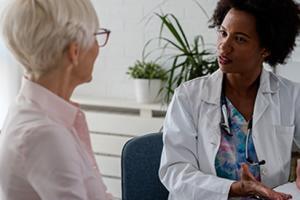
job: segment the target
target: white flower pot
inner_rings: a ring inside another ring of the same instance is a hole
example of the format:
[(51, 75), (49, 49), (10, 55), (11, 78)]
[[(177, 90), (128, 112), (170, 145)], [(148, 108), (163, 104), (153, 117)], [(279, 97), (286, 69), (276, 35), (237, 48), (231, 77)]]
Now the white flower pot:
[(160, 99), (159, 95), (158, 95), (161, 88), (162, 82), (161, 80), (157, 79), (134, 79), (135, 90), (136, 96), (136, 101), (139, 103), (154, 103), (159, 101)]

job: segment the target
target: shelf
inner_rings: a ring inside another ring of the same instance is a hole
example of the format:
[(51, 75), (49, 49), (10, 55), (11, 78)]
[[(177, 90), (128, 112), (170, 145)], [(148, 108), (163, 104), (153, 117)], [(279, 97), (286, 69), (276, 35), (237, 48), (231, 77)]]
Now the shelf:
[(140, 117), (153, 117), (154, 113), (156, 112), (160, 112), (165, 113), (167, 109), (167, 106), (160, 103), (146, 104), (138, 103), (133, 100), (120, 99), (112, 98), (94, 98), (79, 96), (74, 96), (71, 100), (80, 104), (80, 105), (84, 107), (103, 108), (107, 108), (111, 109), (112, 112), (119, 109), (124, 110), (134, 110), (139, 113)]

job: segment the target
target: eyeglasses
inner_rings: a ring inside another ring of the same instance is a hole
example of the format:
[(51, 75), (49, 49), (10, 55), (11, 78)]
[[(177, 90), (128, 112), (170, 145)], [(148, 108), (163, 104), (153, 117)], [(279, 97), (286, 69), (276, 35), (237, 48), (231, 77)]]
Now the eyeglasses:
[(100, 28), (94, 35), (96, 36), (96, 41), (97, 39), (98, 44), (100, 47), (104, 47), (107, 43), (111, 32), (109, 29), (104, 28)]

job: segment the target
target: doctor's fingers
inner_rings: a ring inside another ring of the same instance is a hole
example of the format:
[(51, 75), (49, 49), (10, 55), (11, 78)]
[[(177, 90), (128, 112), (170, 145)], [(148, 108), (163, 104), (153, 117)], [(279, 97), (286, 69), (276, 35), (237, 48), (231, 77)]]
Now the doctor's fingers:
[(297, 159), (296, 174), (296, 185), (299, 190), (300, 190), (300, 159)]
[(292, 199), (292, 196), (288, 194), (280, 193), (277, 192), (273, 194), (272, 193), (271, 197), (268, 198), (271, 200), (287, 200)]
[(279, 193), (284, 199), (285, 200), (292, 199), (292, 195), (279, 192)]
[(261, 197), (266, 198), (270, 200), (287, 200), (292, 198), (292, 196), (288, 194), (282, 193), (277, 192), (266, 186), (260, 182), (256, 180), (249, 170), (249, 168), (247, 164), (242, 164), (241, 169), (242, 188), (249, 188), (252, 193)]
[(292, 196), (288, 194), (277, 192), (271, 189), (259, 182), (258, 181), (254, 187), (255, 194), (261, 197), (265, 198), (269, 200), (288, 200), (292, 198)]
[(247, 181), (255, 181), (256, 183), (256, 179), (255, 178), (249, 170), (249, 168), (247, 164), (242, 164), (241, 167), (241, 179)]

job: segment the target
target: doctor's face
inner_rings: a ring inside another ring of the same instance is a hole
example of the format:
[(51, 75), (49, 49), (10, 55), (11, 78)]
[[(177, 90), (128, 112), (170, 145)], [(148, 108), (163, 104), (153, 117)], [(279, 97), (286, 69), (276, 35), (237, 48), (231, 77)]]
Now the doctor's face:
[(218, 62), (221, 70), (225, 73), (237, 73), (241, 74), (252, 73), (257, 70), (261, 70), (262, 65), (263, 61), (263, 53), (266, 51), (260, 47), (258, 35), (256, 29), (256, 21), (254, 17), (246, 12), (237, 10), (232, 8), (227, 14), (224, 19), (218, 31), (217, 49), (218, 55)]

